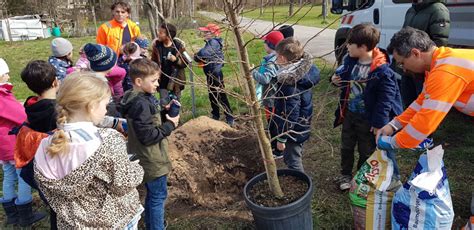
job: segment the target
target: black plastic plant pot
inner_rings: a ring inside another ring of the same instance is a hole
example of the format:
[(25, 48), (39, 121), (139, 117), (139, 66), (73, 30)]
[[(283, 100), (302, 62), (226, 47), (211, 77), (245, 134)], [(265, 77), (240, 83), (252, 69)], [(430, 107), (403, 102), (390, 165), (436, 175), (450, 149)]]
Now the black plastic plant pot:
[(248, 181), (244, 188), (244, 198), (246, 203), (253, 215), (257, 229), (262, 230), (312, 230), (313, 228), (311, 206), (311, 202), (313, 190), (313, 185), (310, 177), (306, 174), (297, 170), (287, 169), (280, 169), (276, 171), (278, 176), (293, 176), (307, 183), (308, 185), (308, 190), (303, 196), (294, 202), (280, 207), (266, 207), (256, 204), (249, 199), (249, 193), (253, 186), (259, 182), (267, 179), (266, 173), (261, 173)]

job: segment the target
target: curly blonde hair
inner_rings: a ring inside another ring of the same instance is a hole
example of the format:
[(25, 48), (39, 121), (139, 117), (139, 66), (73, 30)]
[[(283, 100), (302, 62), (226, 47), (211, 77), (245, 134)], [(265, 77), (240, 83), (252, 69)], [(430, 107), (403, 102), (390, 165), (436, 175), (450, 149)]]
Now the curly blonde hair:
[(70, 117), (76, 113), (84, 111), (89, 112), (93, 105), (100, 102), (102, 100), (111, 96), (111, 92), (107, 83), (93, 73), (87, 73), (74, 73), (66, 77), (59, 89), (56, 99), (57, 103), (56, 109), (58, 113), (57, 122), (58, 129), (54, 134), (52, 138), (51, 143), (47, 149), (48, 153), (53, 156), (60, 153), (64, 153), (68, 151), (68, 138), (63, 128), (64, 124), (68, 122)]

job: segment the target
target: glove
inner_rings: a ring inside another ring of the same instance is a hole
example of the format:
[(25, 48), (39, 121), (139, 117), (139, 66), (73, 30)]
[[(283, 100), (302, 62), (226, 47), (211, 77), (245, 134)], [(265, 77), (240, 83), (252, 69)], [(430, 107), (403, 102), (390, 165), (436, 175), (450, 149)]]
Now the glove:
[(395, 138), (394, 138), (391, 136), (382, 136), (378, 139), (378, 143), (377, 146), (379, 149), (388, 151), (397, 149), (398, 147), (395, 142)]

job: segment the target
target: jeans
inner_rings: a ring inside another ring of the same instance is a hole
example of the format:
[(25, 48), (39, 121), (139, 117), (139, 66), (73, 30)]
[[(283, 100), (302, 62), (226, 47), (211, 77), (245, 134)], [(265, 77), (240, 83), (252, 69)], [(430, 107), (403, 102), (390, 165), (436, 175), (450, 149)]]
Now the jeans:
[(347, 110), (342, 127), (341, 138), (341, 174), (352, 177), (352, 172), (354, 161), (354, 150), (357, 144), (359, 154), (359, 158), (357, 166), (357, 171), (367, 159), (375, 150), (376, 147), (375, 142), (375, 137), (372, 132), (369, 131), (371, 127), (368, 121), (363, 117), (365, 116), (348, 111)]
[[(16, 169), (14, 164), (7, 162), (3, 162), (3, 195), (2, 202), (6, 202), (10, 201), (16, 197), (15, 204), (20, 205), (26, 204), (32, 202), (32, 196), (31, 187), (19, 176), (22, 169)], [(15, 191), (17, 182), (18, 184), (18, 192)]]
[(164, 175), (146, 183), (145, 185), (147, 190), (146, 198), (145, 203), (145, 222), (147, 230), (164, 230), (164, 214), (165, 210), (164, 207), (165, 201), (167, 197), (167, 177), (168, 176)]
[(285, 142), (285, 147), (283, 155), (284, 161), (288, 168), (290, 169), (294, 169), (299, 171), (304, 172), (302, 161), (303, 143), (297, 143), (290, 141)]

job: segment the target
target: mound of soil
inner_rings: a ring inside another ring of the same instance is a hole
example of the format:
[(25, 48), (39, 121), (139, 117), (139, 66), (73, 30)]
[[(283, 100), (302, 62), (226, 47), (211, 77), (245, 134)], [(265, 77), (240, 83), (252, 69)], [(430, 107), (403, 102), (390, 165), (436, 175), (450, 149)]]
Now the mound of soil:
[(254, 132), (249, 129), (239, 130), (231, 128), (226, 124), (204, 116), (189, 121), (173, 132), (169, 139), (169, 153), (173, 166), (173, 172), (169, 175), (168, 202), (168, 207), (172, 208), (174, 203), (187, 204), (193, 207), (198, 206), (209, 208), (223, 208), (243, 199), (242, 191), (245, 184), (249, 179), (264, 170), (257, 138)]

